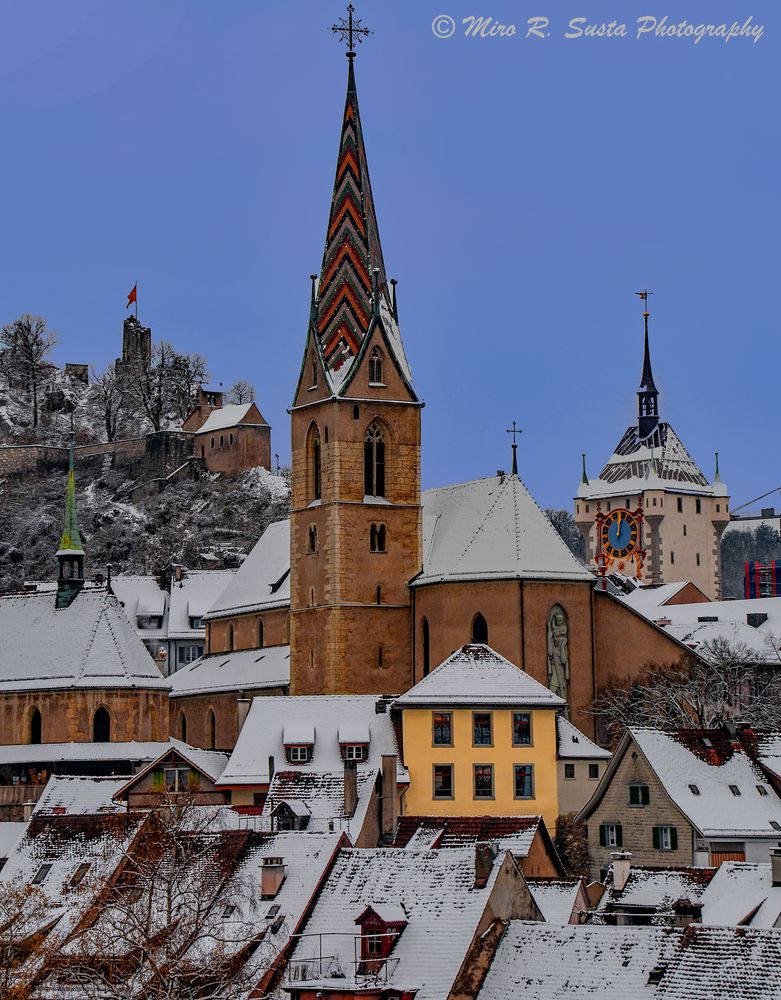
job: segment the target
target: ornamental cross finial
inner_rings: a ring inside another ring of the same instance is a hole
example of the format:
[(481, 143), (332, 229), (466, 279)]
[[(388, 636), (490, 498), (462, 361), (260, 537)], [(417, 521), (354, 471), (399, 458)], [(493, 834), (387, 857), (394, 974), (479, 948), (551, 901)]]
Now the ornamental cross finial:
[(653, 292), (646, 289), (645, 290), (634, 293), (643, 301), (645, 313), (649, 312), (648, 311), (648, 298)]
[(347, 55), (351, 60), (355, 55), (355, 51), (354, 46), (355, 42), (362, 42), (364, 37), (372, 33), (369, 28), (363, 27), (361, 19), (353, 19), (354, 9), (352, 3), (348, 3), (347, 10), (348, 14), (347, 18), (340, 18), (337, 24), (332, 25), (331, 31), (340, 36), (341, 40), (347, 43), (348, 49)]
[(517, 446), (516, 437), (522, 433), (522, 430), (518, 428), (515, 420), (513, 420), (511, 429), (506, 429), (506, 432), (513, 435), (512, 452), (513, 452), (512, 461), (512, 475), (518, 475), (517, 456)]

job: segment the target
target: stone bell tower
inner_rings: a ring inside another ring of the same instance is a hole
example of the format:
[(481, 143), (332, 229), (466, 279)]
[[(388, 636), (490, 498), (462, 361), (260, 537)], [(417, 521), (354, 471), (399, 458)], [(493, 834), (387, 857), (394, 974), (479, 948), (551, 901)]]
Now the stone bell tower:
[(355, 53), (349, 45), (347, 92), (321, 274), (313, 275), (308, 332), (292, 410), (291, 619), (291, 693), (395, 693), (405, 691), (412, 682), (411, 598), (408, 582), (422, 567), (420, 484), (420, 401), (415, 391), (399, 331), (395, 284), (386, 277), (359, 113), (354, 68)]

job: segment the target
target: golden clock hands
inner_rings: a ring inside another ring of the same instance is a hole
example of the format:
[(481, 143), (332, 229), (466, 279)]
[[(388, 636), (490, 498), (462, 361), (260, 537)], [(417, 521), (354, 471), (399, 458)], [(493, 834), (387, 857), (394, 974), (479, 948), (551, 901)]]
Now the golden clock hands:
[(617, 535), (620, 535), (621, 529), (621, 513), (619, 512), (617, 516), (616, 523), (616, 527)]

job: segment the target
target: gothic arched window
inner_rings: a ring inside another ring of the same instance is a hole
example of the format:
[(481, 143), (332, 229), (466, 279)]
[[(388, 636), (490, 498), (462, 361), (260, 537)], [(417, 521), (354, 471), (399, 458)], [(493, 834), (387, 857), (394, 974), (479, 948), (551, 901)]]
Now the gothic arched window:
[(258, 621), (257, 632), (257, 642), (258, 648), (263, 648), (264, 644), (264, 626), (263, 619), (259, 617)]
[(182, 742), (187, 742), (187, 721), (185, 713), (181, 711), (179, 721), (179, 735)]
[(375, 346), (371, 352), (368, 363), (369, 383), (372, 385), (379, 385), (383, 384), (383, 355), (379, 348)]
[(429, 623), (427, 618), (423, 617), (421, 622), (422, 642), (423, 664), (423, 677), (427, 676), (430, 671), (430, 644)]
[(364, 491), (367, 496), (385, 497), (385, 441), (381, 426), (376, 422), (372, 422), (367, 429), (365, 436), (364, 449), (364, 469), (365, 477)]
[(231, 623), (228, 627), (227, 637), (228, 639), (228, 651), (233, 651), (235, 647), (235, 636), (234, 627)]
[(40, 744), (42, 741), (42, 720), (40, 712), (36, 706), (33, 710), (30, 720), (30, 744)]
[(488, 628), (486, 620), (479, 611), (473, 618), (472, 627), (472, 634), (471, 641), (474, 643), (488, 644)]
[(111, 737), (110, 731), (111, 729), (111, 722), (109, 713), (106, 708), (100, 706), (95, 713), (93, 719), (93, 742), (100, 743), (109, 742)]
[(308, 553), (316, 553), (318, 548), (318, 538), (316, 525), (310, 525), (308, 531)]
[(387, 533), (385, 524), (378, 524), (372, 523), (370, 530), (370, 552), (386, 552), (386, 539)]
[(312, 501), (321, 499), (322, 491), (321, 460), (321, 442), (319, 429), (314, 425), (310, 435), (310, 461), (311, 475), (310, 492)]
[(207, 722), (207, 733), (209, 748), (214, 750), (216, 747), (216, 718), (214, 710), (210, 708), (209, 710)]

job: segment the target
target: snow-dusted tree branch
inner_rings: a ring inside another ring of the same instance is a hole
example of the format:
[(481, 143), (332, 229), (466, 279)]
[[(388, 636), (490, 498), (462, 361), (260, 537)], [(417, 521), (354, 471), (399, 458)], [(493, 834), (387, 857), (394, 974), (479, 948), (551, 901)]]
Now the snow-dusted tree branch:
[(717, 638), (699, 647), (697, 656), (686, 656), (678, 663), (648, 664), (640, 677), (633, 680), (612, 679), (598, 692), (594, 702), (594, 710), (602, 725), (614, 731), (630, 726), (650, 726), (668, 731), (684, 728), (720, 728), (735, 722), (742, 722), (758, 728), (777, 728), (781, 723), (781, 689), (775, 668), (757, 663), (757, 654), (746, 646), (723, 638)]
[(19, 883), (0, 881), (0, 996), (6, 1000), (27, 1000), (32, 996), (36, 971), (44, 958), (46, 932), (51, 921), (51, 904), (42, 888)]
[(46, 322), (43, 318), (25, 314), (3, 327), (0, 333), (0, 344), (3, 348), (3, 368), (11, 384), (17, 383), (23, 387), (30, 397), (33, 422), (33, 427), (38, 427), (39, 411), (39, 390), (43, 377), (45, 359), (58, 340), (56, 334), (48, 329)]
[(128, 398), (141, 416), (145, 417), (153, 431), (161, 430), (166, 418), (182, 421), (191, 408), (199, 385), (208, 379), (207, 363), (199, 354), (179, 354), (169, 343), (162, 341), (154, 345), (151, 356), (148, 360), (140, 359), (127, 368), (125, 375)]
[(122, 416), (126, 413), (128, 390), (127, 381), (120, 373), (115, 363), (110, 363), (102, 374), (92, 372), (93, 380), (90, 388), (87, 407), (102, 424), (106, 435), (106, 441), (111, 442), (116, 438)]

